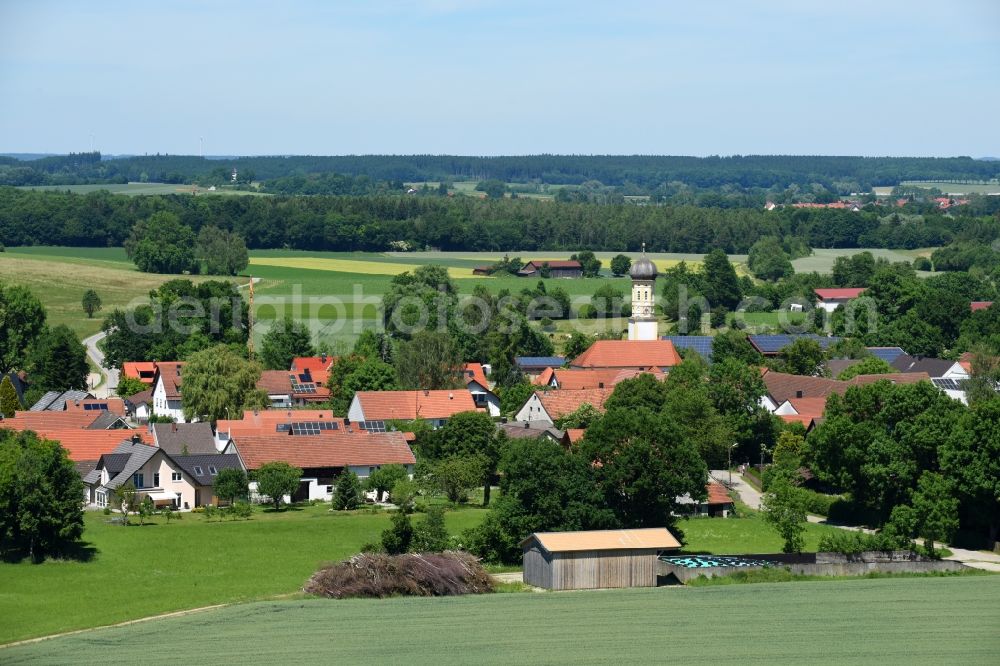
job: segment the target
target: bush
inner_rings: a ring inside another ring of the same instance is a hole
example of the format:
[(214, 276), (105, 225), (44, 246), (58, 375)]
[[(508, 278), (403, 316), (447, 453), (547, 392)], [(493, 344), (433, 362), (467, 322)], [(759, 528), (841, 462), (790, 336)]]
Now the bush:
[(884, 532), (869, 534), (853, 531), (839, 530), (834, 533), (824, 535), (819, 542), (818, 551), (840, 553), (846, 555), (856, 555), (863, 552), (874, 551), (888, 552), (898, 550), (914, 550), (915, 544), (907, 538)]
[(806, 506), (806, 510), (810, 513), (822, 516), (829, 516), (832, 506), (843, 498), (836, 495), (828, 495), (805, 489), (800, 489), (803, 498)]
[(585, 304), (580, 306), (577, 312), (577, 319), (593, 319), (597, 317), (597, 310), (593, 305), (589, 304)]
[(445, 525), (444, 512), (443, 507), (433, 507), (428, 510), (425, 518), (414, 526), (410, 548), (414, 552), (442, 552), (450, 546), (450, 538)]
[(495, 589), (493, 580), (474, 556), (463, 552), (448, 552), (439, 554), (416, 554), (392, 555), (362, 553), (340, 563), (319, 569), (306, 583), (303, 589), (306, 593), (331, 598), (383, 598), (391, 596), (446, 596), (489, 593)]
[(400, 510), (394, 513), (391, 517), (391, 527), (383, 531), (381, 535), (381, 545), (385, 552), (391, 555), (395, 555), (406, 553), (409, 549), (413, 536), (414, 530), (408, 514)]
[(250, 519), (253, 513), (253, 507), (248, 501), (238, 501), (229, 508), (229, 512), (234, 519), (239, 518), (246, 520)]
[(917, 257), (913, 262), (913, 269), (920, 271), (931, 271), (933, 268), (931, 261), (926, 257)]

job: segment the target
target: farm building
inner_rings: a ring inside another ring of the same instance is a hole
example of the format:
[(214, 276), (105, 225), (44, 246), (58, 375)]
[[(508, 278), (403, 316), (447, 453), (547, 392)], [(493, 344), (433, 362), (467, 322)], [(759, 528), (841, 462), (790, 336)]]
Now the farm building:
[(524, 582), (537, 587), (556, 590), (641, 587), (655, 587), (657, 582), (657, 560), (661, 552), (679, 550), (680, 544), (666, 528), (635, 529), (534, 533), (521, 542), (523, 553)]
[(523, 267), (517, 274), (520, 277), (542, 277), (546, 269), (548, 272), (548, 276), (552, 278), (577, 278), (582, 277), (583, 272), (582, 265), (576, 260), (534, 260), (526, 263)]

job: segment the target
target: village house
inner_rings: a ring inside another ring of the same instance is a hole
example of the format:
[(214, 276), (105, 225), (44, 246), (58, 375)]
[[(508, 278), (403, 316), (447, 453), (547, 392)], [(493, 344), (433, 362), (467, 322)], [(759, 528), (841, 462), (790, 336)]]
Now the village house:
[(230, 440), (244, 436), (263, 436), (276, 433), (286, 433), (301, 434), (305, 433), (341, 430), (346, 429), (345, 419), (334, 416), (330, 408), (325, 409), (269, 410), (245, 410), (241, 419), (232, 419), (218, 420), (216, 424), (214, 445), (216, 450), (223, 451)]
[(658, 369), (646, 371), (631, 368), (627, 369), (609, 368), (581, 369), (573, 368), (548, 368), (532, 381), (533, 384), (558, 389), (612, 388), (622, 381), (634, 378), (641, 374), (652, 374), (657, 380), (663, 380), (666, 375)]
[(308, 368), (300, 372), (293, 372), (278, 370), (265, 370), (261, 374), (256, 386), (267, 393), (272, 408), (281, 409), (294, 406), (298, 407), (319, 404), (325, 404), (329, 399), (330, 393), (325, 383), (326, 372), (321, 371), (324, 377), (324, 382), (318, 382)]
[(511, 421), (498, 424), (498, 428), (506, 434), (510, 439), (536, 439), (540, 437), (546, 438), (552, 441), (561, 443), (565, 435), (564, 431), (557, 429), (548, 420), (538, 420), (536, 421)]
[(553, 424), (559, 419), (572, 413), (583, 405), (588, 404), (600, 412), (604, 412), (604, 403), (613, 391), (613, 387), (592, 389), (568, 389), (549, 391), (535, 391), (515, 415), (515, 420), (521, 422), (541, 421)]
[(536, 377), (548, 368), (556, 368), (561, 367), (565, 364), (566, 358), (557, 356), (541, 357), (535, 357), (523, 356), (514, 358), (515, 364), (518, 368), (529, 380)]
[(500, 415), (500, 399), (491, 389), (482, 364), (478, 363), (465, 363), (462, 370), (463, 380), (472, 397), (476, 408), (485, 409), (491, 416), (496, 417)]
[(520, 277), (541, 277), (543, 274), (543, 268), (547, 267), (549, 278), (577, 278), (582, 277), (583, 271), (582, 266), (579, 261), (573, 260), (533, 260), (524, 264), (517, 274)]
[(186, 510), (207, 504), (218, 504), (212, 488), (219, 470), (230, 468), (244, 469), (237, 455), (213, 455), (173, 456), (161, 448), (142, 443), (138, 438), (123, 442), (110, 452), (101, 455), (94, 470), (84, 477), (88, 505), (100, 508), (116, 505), (115, 491), (129, 481), (137, 490), (139, 502), (148, 496), (157, 507), (170, 507), (180, 510)]
[(159, 362), (154, 376), (152, 399), (152, 411), (155, 416), (171, 418), (178, 422), (186, 422), (183, 410), (181, 391), (184, 362)]
[(122, 367), (121, 374), (124, 377), (138, 380), (151, 387), (155, 379), (156, 369), (156, 362), (125, 362)]
[(355, 394), (348, 411), (348, 421), (365, 430), (382, 431), (386, 430), (386, 422), (395, 420), (406, 421), (418, 419), (426, 421), (434, 428), (442, 427), (449, 418), (460, 412), (475, 411), (477, 407), (468, 389), (446, 389), (441, 390), (387, 391), (360, 391)]
[(863, 288), (818, 288), (813, 290), (817, 297), (816, 307), (831, 313), (839, 307), (860, 296), (866, 290)]
[[(329, 501), (335, 488), (336, 480), (345, 470), (350, 470), (363, 479), (384, 465), (395, 464), (403, 465), (411, 476), (416, 460), (402, 432), (372, 432), (348, 428), (343, 429), (303, 432), (276, 432), (263, 435), (241, 435), (231, 438), (224, 452), (237, 454), (246, 469), (253, 471), (270, 462), (285, 462), (303, 470), (299, 488), (290, 496), (286, 496), (285, 501), (321, 500)], [(256, 494), (256, 484), (251, 482), (251, 492)]]

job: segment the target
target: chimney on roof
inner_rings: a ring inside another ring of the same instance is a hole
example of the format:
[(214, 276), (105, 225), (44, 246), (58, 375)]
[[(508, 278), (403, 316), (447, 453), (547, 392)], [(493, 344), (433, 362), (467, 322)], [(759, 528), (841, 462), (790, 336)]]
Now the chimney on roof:
[(142, 443), (142, 439), (140, 435), (137, 433), (132, 435), (131, 440), (133, 444), (137, 445)]
[(526, 421), (524, 423), (524, 427), (525, 429), (529, 429), (530, 427), (530, 422)]
[(423, 392), (425, 397), (429, 395), (429, 391), (428, 389), (424, 389)]
[(454, 398), (454, 394), (450, 392), (449, 395), (449, 400), (452, 400)]
[(801, 390), (797, 390), (795, 396), (797, 398), (802, 398), (803, 396), (803, 391)]
[(328, 357), (326, 352), (322, 352), (320, 355), (321, 362), (325, 364), (327, 360)]
[(605, 388), (604, 383), (605, 382), (599, 382), (598, 384), (598, 388), (602, 389)]

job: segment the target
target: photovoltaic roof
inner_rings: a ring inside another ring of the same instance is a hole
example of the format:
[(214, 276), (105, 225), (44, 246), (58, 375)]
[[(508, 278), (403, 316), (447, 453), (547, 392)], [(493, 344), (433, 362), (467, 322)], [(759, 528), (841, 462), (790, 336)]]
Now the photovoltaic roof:
[(840, 341), (840, 337), (826, 337), (811, 333), (807, 334), (798, 334), (750, 335), (749, 339), (752, 345), (756, 348), (763, 354), (776, 354), (782, 349), (792, 344), (795, 340), (804, 338), (814, 340), (819, 344), (822, 349), (826, 349), (830, 346)]
[(519, 367), (561, 367), (565, 362), (565, 358), (556, 356), (548, 357), (516, 357), (515, 361)]
[(705, 359), (710, 361), (712, 357), (712, 336), (681, 336), (662, 336), (662, 339), (671, 341), (676, 349), (690, 349), (695, 351)]
[(866, 349), (874, 356), (883, 360), (890, 364), (898, 357), (905, 354), (905, 351), (899, 347), (867, 347)]

